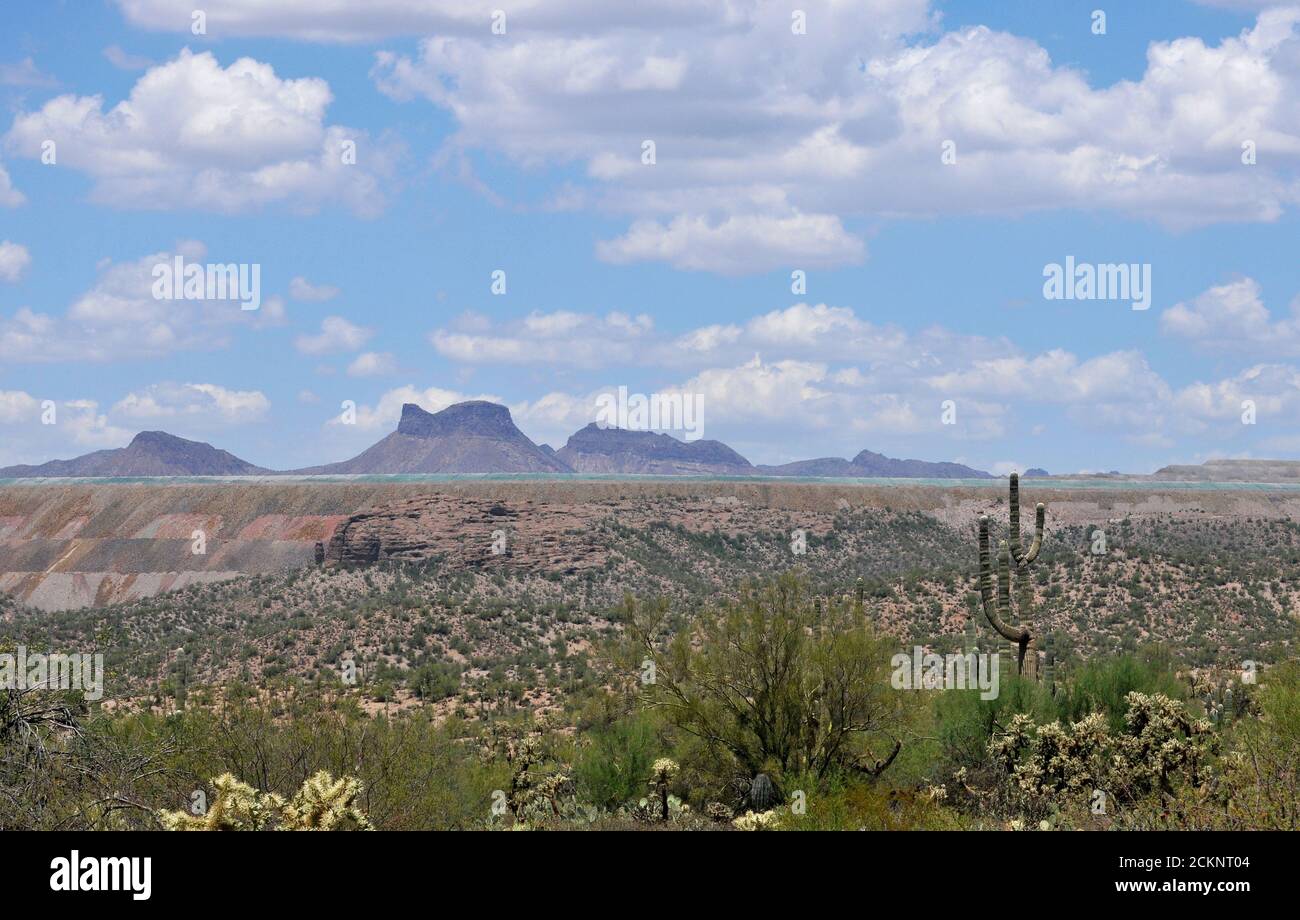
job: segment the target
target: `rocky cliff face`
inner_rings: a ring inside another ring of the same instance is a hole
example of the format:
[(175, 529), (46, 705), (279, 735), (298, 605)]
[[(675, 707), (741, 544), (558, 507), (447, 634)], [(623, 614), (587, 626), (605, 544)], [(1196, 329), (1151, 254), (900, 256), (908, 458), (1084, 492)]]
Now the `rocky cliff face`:
[(750, 475), (755, 468), (743, 457), (723, 443), (713, 440), (681, 441), (666, 434), (601, 427), (591, 423), (573, 435), (556, 456), (578, 473), (673, 475)]
[(603, 566), (607, 551), (586, 525), (608, 512), (596, 505), (543, 502), (530, 498), (503, 501), (484, 496), (435, 494), (412, 498), (358, 512), (339, 525), (322, 553), (325, 566), (363, 566), (385, 561), (415, 561), (438, 557), (452, 569), (480, 568), (507, 565), (516, 570), (572, 573)]
[(437, 413), (430, 413), (413, 404), (405, 404), (397, 430), (351, 460), (297, 471), (301, 474), (385, 474), (419, 473), (442, 474), (517, 473), (570, 473), (567, 466), (529, 440), (514, 424), (507, 407), (483, 401), (469, 401), (451, 406)]
[(126, 448), (97, 451), (71, 460), (56, 460), (35, 466), (23, 465), (0, 468), (0, 478), (67, 477), (204, 476), (240, 476), (265, 474), (270, 472), (205, 443), (187, 440), (159, 431), (147, 431), (137, 434)]

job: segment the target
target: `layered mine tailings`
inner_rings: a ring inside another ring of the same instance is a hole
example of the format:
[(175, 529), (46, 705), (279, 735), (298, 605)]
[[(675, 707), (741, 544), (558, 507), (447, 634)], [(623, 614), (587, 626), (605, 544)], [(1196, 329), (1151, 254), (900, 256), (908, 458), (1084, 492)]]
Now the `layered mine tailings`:
[[(451, 568), (513, 567), (521, 570), (570, 573), (604, 565), (608, 553), (593, 525), (611, 519), (628, 528), (663, 522), (691, 529), (741, 533), (795, 526), (825, 532), (840, 512), (879, 509), (926, 512), (955, 527), (972, 527), (978, 513), (994, 511), (1003, 499), (996, 479), (990, 488), (749, 481), (597, 481), (543, 479), (522, 481), (461, 480), (452, 482), (226, 481), (171, 483), (44, 483), (0, 486), (0, 589), (37, 609), (58, 610), (119, 603), (194, 583), (310, 565), (359, 566), (383, 561), (440, 558)], [(1187, 491), (1155, 489), (1067, 490), (1025, 483), (1025, 500), (1049, 503), (1049, 527), (1164, 514), (1300, 518), (1300, 494), (1256, 491)], [(195, 531), (202, 532), (205, 553), (195, 554)]]
[(386, 498), (381, 487), (338, 483), (276, 483), (215, 481), (210, 483), (160, 484), (28, 484), (0, 487), (0, 590), (37, 609), (60, 610), (120, 603), (191, 584), (314, 564), (319, 547), (328, 542), (336, 527), (358, 509)]

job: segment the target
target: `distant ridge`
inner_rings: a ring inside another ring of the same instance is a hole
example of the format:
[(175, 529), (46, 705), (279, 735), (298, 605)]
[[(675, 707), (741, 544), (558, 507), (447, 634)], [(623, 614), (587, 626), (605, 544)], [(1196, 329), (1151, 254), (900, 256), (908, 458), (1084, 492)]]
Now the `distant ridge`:
[[(757, 466), (723, 442), (712, 440), (683, 441), (664, 433), (603, 427), (592, 422), (573, 434), (560, 450), (534, 443), (515, 425), (508, 406), (474, 399), (431, 413), (412, 403), (404, 403), (396, 429), (351, 460), (280, 472), (258, 467), (206, 443), (190, 441), (159, 431), (140, 432), (125, 449), (99, 451), (69, 460), (54, 460), (37, 466), (21, 465), (0, 469), (0, 478), (245, 475), (470, 474), (552, 473), (780, 477), (990, 479), (992, 474), (959, 463), (895, 459), (865, 449), (850, 460), (833, 457)], [(1025, 476), (1047, 476), (1044, 470), (1030, 469)], [(1200, 468), (1169, 467), (1164, 472)], [(1300, 478), (1300, 463), (1296, 472), (1286, 478)]]
[(269, 474), (269, 470), (254, 465), (206, 443), (188, 440), (160, 431), (146, 431), (136, 435), (127, 447), (98, 451), (69, 460), (54, 460), (38, 465), (22, 465), (0, 468), (0, 478), (78, 477), (183, 476), (221, 475), (234, 476)]
[(892, 458), (864, 449), (851, 460), (839, 458), (823, 458), (789, 463), (775, 466), (761, 465), (755, 468), (760, 474), (774, 476), (808, 476), (850, 478), (948, 478), (953, 479), (994, 478), (992, 474), (954, 462), (933, 462), (913, 459), (901, 460)]
[(594, 421), (572, 435), (556, 456), (576, 472), (593, 473), (668, 475), (751, 475), (755, 468), (741, 455), (723, 443), (713, 440), (682, 441), (668, 435), (646, 431), (599, 427)]
[(1157, 470), (1150, 478), (1163, 481), (1243, 482), (1274, 482), (1283, 483), (1300, 481), (1300, 461), (1240, 459), (1216, 459), (1197, 465), (1170, 465)]

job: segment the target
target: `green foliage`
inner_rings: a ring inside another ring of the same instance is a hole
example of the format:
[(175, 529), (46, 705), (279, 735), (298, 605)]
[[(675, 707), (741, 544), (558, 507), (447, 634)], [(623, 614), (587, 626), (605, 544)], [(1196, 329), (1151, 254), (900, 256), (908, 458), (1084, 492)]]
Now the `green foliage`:
[(590, 743), (580, 755), (573, 770), (579, 798), (601, 808), (612, 809), (638, 799), (644, 794), (649, 773), (660, 743), (652, 719), (644, 714), (635, 714), (590, 732)]
[(790, 575), (744, 591), (738, 601), (701, 609), (686, 628), (666, 636), (667, 604), (627, 601), (624, 616), (627, 632), (637, 652), (655, 663), (656, 680), (643, 689), (643, 703), (660, 711), (681, 731), (698, 739), (724, 773), (715, 779), (751, 778), (763, 772), (780, 775), (806, 770), (823, 777), (836, 768), (878, 776), (892, 761), (901, 746), (908, 711), (906, 696), (889, 687), (889, 660), (897, 645), (877, 635), (855, 607), (834, 596), (818, 607), (800, 579)]
[(1038, 682), (1013, 676), (999, 683), (999, 696), (989, 700), (981, 699), (979, 690), (947, 691), (937, 694), (935, 700), (936, 730), (947, 768), (954, 770), (964, 767), (976, 767), (986, 762), (988, 744), (1000, 725), (1007, 725), (1016, 714), (1023, 714), (1037, 721), (1046, 721), (1055, 717), (1056, 709), (1050, 691)]
[(1173, 660), (1167, 649), (1154, 646), (1139, 653), (1105, 657), (1089, 661), (1075, 671), (1067, 685), (1057, 697), (1058, 716), (1073, 723), (1096, 711), (1104, 714), (1112, 730), (1118, 730), (1123, 727), (1128, 707), (1129, 693), (1158, 694), (1177, 700), (1186, 697), (1186, 690), (1175, 676)]

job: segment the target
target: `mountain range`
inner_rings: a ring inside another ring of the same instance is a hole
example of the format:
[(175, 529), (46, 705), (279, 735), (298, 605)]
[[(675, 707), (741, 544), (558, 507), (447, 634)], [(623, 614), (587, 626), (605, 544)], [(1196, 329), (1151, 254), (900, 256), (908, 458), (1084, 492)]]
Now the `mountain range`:
[(508, 407), (495, 403), (477, 400), (458, 403), (433, 414), (412, 403), (404, 404), (397, 429), (355, 457), (340, 462), (282, 472), (261, 468), (205, 443), (187, 440), (162, 432), (140, 432), (126, 448), (99, 451), (73, 459), (0, 468), (0, 478), (67, 477), (194, 476), (373, 474), (482, 474), (495, 473), (606, 474), (942, 478), (992, 478), (992, 474), (957, 463), (894, 459), (864, 449), (852, 459), (824, 458), (774, 465), (755, 465), (727, 445), (715, 440), (682, 441), (665, 434), (600, 427), (593, 422), (572, 435), (560, 450), (534, 443), (514, 424)]

